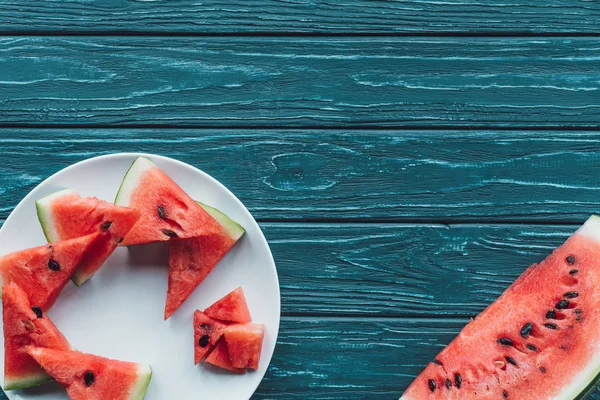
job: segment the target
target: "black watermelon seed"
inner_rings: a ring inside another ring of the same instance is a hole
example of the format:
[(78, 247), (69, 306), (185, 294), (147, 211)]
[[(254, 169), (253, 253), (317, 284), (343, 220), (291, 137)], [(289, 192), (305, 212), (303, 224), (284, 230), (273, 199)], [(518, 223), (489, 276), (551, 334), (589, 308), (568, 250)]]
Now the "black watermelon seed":
[(162, 232), (166, 235), (173, 238), (177, 238), (178, 236), (174, 231), (166, 229), (163, 229)]
[(513, 342), (512, 340), (508, 338), (503, 337), (501, 338), (500, 338), (496, 341), (499, 343), (506, 346), (513, 346)]
[(553, 310), (551, 310), (546, 313), (546, 319), (556, 319), (556, 312)]
[(107, 231), (111, 226), (112, 225), (112, 221), (107, 221), (102, 224), (101, 229), (103, 232)]
[(213, 331), (213, 327), (211, 325), (207, 324), (201, 324), (200, 327), (202, 329), (206, 332), (208, 333), (212, 333)]
[(441, 366), (442, 364), (439, 360), (435, 359), (433, 361), (434, 364)]
[(37, 318), (42, 318), (43, 314), (42, 309), (38, 306), (33, 306), (32, 309), (32, 311), (36, 314)]
[(455, 386), (460, 389), (462, 384), (462, 379), (460, 374), (458, 373), (456, 373), (454, 379), (455, 377)]
[(520, 335), (524, 338), (528, 338), (531, 334), (533, 330), (533, 324), (530, 322), (528, 322), (522, 327), (520, 331)]
[(526, 344), (526, 347), (530, 350), (536, 352), (538, 351), (537, 347), (533, 346), (535, 345), (530, 344)]
[(574, 311), (576, 315), (576, 321), (581, 321), (583, 317), (582, 316), (582, 310), (578, 309), (575, 309)]
[(575, 264), (575, 257), (571, 255), (567, 256), (566, 259), (567, 263), (571, 265)]
[(503, 390), (503, 396), (504, 398), (508, 398), (509, 397), (507, 391), (505, 390)]
[(59, 271), (60, 269), (60, 264), (56, 261), (52, 259), (51, 258), (48, 262), (48, 267), (53, 271)]
[(436, 388), (436, 384), (434, 380), (433, 379), (429, 379), (428, 383), (429, 387), (429, 389), (432, 391), (430, 392), (434, 392)]
[(579, 296), (579, 292), (575, 291), (571, 291), (573, 292), (568, 292), (564, 294), (564, 297), (568, 299), (572, 299), (577, 297)]
[(505, 358), (507, 362), (515, 366), (517, 366), (517, 362), (511, 357), (510, 356), (506, 356)]
[(207, 346), (208, 345), (210, 340), (209, 336), (205, 334), (206, 335), (201, 336), (199, 340), (199, 346), (203, 348)]
[(452, 382), (448, 379), (446, 379), (445, 384), (447, 389), (450, 389), (452, 386)]
[(539, 369), (542, 373), (546, 373), (547, 371), (545, 367), (539, 367)]
[(87, 387), (91, 386), (94, 383), (95, 379), (94, 373), (91, 371), (87, 371), (84, 375), (84, 381)]
[(157, 210), (158, 208), (158, 212), (159, 218), (163, 219), (161, 220), (166, 220), (167, 218), (165, 210), (163, 206), (162, 205), (158, 205)]
[(559, 310), (563, 309), (567, 309), (569, 306), (569, 301), (564, 299), (557, 303), (555, 307)]
[(570, 275), (574, 275), (579, 272), (578, 269), (573, 269), (570, 271), (569, 272)]
[(547, 323), (543, 325), (545, 326), (545, 327), (549, 329), (556, 330), (558, 330), (558, 326), (555, 324), (551, 323)]

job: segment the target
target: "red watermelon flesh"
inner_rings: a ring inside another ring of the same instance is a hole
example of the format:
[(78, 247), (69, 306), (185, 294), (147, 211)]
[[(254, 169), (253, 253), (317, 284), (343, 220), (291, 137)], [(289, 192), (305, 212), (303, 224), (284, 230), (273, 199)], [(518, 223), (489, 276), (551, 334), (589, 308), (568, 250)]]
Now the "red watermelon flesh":
[(251, 322), (251, 315), (250, 315), (242, 288), (238, 287), (224, 297), (213, 304), (204, 311), (205, 314), (211, 318), (229, 322), (244, 323)]
[(227, 344), (232, 366), (235, 368), (247, 368), (256, 369), (258, 368), (264, 336), (264, 325), (252, 323), (246, 324), (234, 324), (223, 329), (223, 336)]
[(49, 309), (55, 302), (63, 288), (68, 282), (81, 260), (83, 255), (97, 238), (99, 233), (89, 235), (12, 253), (0, 257), (0, 275), (3, 283), (15, 282), (26, 292), (31, 303), (40, 307), (45, 311)]
[(184, 302), (215, 267), (225, 255), (245, 233), (244, 228), (234, 221), (227, 215), (215, 208), (202, 203), (197, 203), (203, 208), (222, 226), (223, 230), (220, 234), (187, 239), (172, 240), (170, 244), (169, 257), (169, 279), (164, 318), (169, 318)]
[(196, 310), (194, 314), (194, 363), (198, 364), (214, 346), (220, 338), (223, 330), (228, 324), (224, 322), (215, 320), (205, 315), (202, 311)]
[(216, 366), (239, 374), (244, 374), (246, 369), (240, 368), (236, 368), (232, 365), (228, 349), (226, 343), (222, 338), (217, 343), (213, 350), (209, 354), (205, 361), (208, 363)]
[(66, 389), (70, 400), (140, 400), (144, 398), (146, 390), (151, 378), (151, 366), (114, 360), (75, 351), (65, 351), (34, 347), (29, 347), (28, 352), (44, 369), (50, 375)]
[(46, 237), (50, 243), (75, 238), (96, 232), (102, 233), (85, 254), (72, 279), (79, 286), (93, 276), (115, 249), (120, 242), (139, 219), (139, 211), (126, 207), (122, 207), (94, 198), (83, 198), (76, 192), (68, 188), (48, 196), (36, 202), (38, 216)]
[(115, 202), (118, 205), (131, 207), (140, 211), (141, 217), (125, 237), (122, 245), (131, 245), (162, 241), (166, 241), (173, 238), (188, 238), (209, 235), (219, 235), (222, 230), (221, 226), (199, 205), (191, 198), (169, 177), (151, 161), (144, 157), (138, 157), (128, 171), (123, 181)]
[(25, 292), (16, 284), (11, 282), (4, 285), (2, 289), (2, 310), (4, 337), (4, 390), (11, 390), (34, 386), (48, 381), (52, 379), (26, 352), (26, 346), (32, 345), (63, 350), (71, 349), (69, 343), (41, 309), (36, 308), (37, 314), (32, 307)]
[(539, 264), (532, 265), (492, 304), (466, 326), (453, 341), (425, 369), (403, 394), (401, 400), (444, 399), (574, 399), (586, 394), (593, 386), (600, 369), (600, 307), (600, 218), (593, 216), (561, 246)]

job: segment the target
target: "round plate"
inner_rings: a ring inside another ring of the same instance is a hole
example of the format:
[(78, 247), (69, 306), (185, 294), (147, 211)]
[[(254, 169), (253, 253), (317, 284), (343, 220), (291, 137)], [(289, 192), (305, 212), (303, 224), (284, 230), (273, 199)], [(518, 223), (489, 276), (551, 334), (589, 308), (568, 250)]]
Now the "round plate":
[[(185, 163), (161, 156), (145, 155), (150, 158), (185, 190), (191, 197), (221, 210), (244, 227), (247, 233), (223, 259), (215, 269), (168, 321), (163, 320), (168, 274), (167, 244), (163, 243), (144, 245), (117, 249), (93, 278), (79, 288), (69, 282), (48, 315), (76, 349), (85, 352), (125, 361), (151, 364), (153, 375), (145, 400), (184, 399), (249, 399), (265, 375), (274, 350), (280, 322), (280, 296), (277, 272), (269, 247), (259, 227), (243, 204), (225, 187), (207, 174)], [(196, 367), (193, 358), (193, 311), (207, 307), (238, 286), (243, 287), (254, 322), (266, 324), (266, 331), (259, 369), (243, 375), (236, 375), (202, 363)], [(76, 190), (83, 197), (93, 196), (112, 202), (128, 168), (139, 154), (123, 153), (92, 158), (73, 165), (48, 178), (28, 194), (13, 211), (0, 230), (0, 254), (42, 245), (46, 242), (36, 215), (35, 201), (58, 190), (68, 187)], [(50, 383), (35, 388), (6, 392), (10, 400), (25, 399), (63, 400), (68, 398), (64, 390), (57, 383)], [(0, 361), (3, 372), (4, 349), (0, 346)]]

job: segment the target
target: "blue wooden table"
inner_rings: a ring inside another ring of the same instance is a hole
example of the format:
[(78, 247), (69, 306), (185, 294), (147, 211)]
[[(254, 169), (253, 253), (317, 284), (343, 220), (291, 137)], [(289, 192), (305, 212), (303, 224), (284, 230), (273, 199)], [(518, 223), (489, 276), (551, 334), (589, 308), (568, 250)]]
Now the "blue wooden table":
[(0, 221), (5, 219), (20, 199), (47, 176), (75, 162), (96, 155), (129, 151), (159, 153), (193, 164), (225, 183), (249, 208), (264, 229), (278, 265), (282, 297), (282, 326), (273, 362), (254, 399), (396, 399), (425, 364), (484, 306), (495, 299), (526, 266), (543, 258), (593, 212), (600, 212), (600, 50), (600, 2), (579, 0), (381, 1), (357, 0), (205, 0), (0, 0)]

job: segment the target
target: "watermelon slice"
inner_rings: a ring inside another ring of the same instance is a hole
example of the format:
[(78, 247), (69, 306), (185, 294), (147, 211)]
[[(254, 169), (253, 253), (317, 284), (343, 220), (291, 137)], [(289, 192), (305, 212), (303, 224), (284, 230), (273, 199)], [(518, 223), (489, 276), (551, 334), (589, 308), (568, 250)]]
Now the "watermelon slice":
[(83, 256), (100, 234), (96, 233), (81, 237), (16, 252), (0, 257), (0, 277), (3, 283), (16, 282), (28, 295), (31, 303), (41, 307), (44, 311), (50, 308), (55, 302), (63, 288), (71, 277)]
[(206, 316), (203, 312), (196, 310), (194, 314), (194, 360), (195, 364), (199, 363), (213, 347), (220, 338), (223, 330), (228, 324), (228, 323), (222, 321), (218, 321)]
[(226, 343), (223, 339), (220, 339), (215, 346), (208, 356), (205, 361), (210, 364), (239, 374), (244, 374), (246, 369), (240, 368), (236, 368), (232, 365), (228, 349)]
[(466, 326), (453, 341), (425, 369), (403, 394), (401, 400), (442, 399), (551, 399), (562, 400), (582, 398), (592, 390), (600, 371), (600, 318), (597, 311), (600, 307), (600, 218), (594, 215), (561, 246), (539, 264), (532, 265), (492, 304)]
[(26, 353), (26, 346), (32, 345), (62, 350), (70, 349), (69, 343), (40, 308), (36, 306), (32, 307), (25, 292), (16, 283), (6, 283), (2, 289), (2, 311), (4, 335), (5, 368), (4, 375), (4, 390), (11, 390), (32, 387), (53, 379)]
[(70, 400), (143, 400), (152, 375), (151, 366), (113, 360), (93, 355), (81, 353), (76, 351), (65, 351), (36, 347), (29, 347), (28, 352), (44, 369), (47, 373), (54, 377), (67, 391)]
[(225, 339), (229, 353), (232, 366), (235, 368), (247, 368), (256, 369), (258, 368), (264, 336), (264, 325), (252, 323), (246, 324), (234, 324), (223, 329), (222, 334)]
[(227, 295), (213, 304), (204, 311), (206, 315), (214, 319), (231, 322), (244, 323), (251, 322), (251, 318), (242, 288), (238, 287)]
[(199, 205), (193, 200), (170, 178), (150, 160), (144, 157), (138, 157), (128, 171), (123, 180), (115, 201), (116, 205), (131, 207), (141, 212), (141, 217), (125, 237), (122, 245), (133, 245), (168, 240), (174, 238), (182, 239), (210, 235), (221, 235), (222, 227)]
[(164, 318), (168, 319), (183, 303), (214, 268), (217, 264), (244, 234), (245, 230), (226, 215), (215, 208), (199, 203), (223, 228), (222, 234), (186, 239), (174, 240), (170, 241), (169, 256), (169, 276), (167, 296)]
[(75, 284), (79, 286), (92, 277), (115, 249), (119, 243), (139, 219), (140, 215), (138, 211), (127, 207), (120, 207), (96, 198), (82, 198), (78, 193), (71, 189), (65, 189), (45, 197), (36, 202), (37, 214), (46, 238), (50, 243), (75, 238), (96, 232), (102, 233), (86, 253), (72, 278)]

